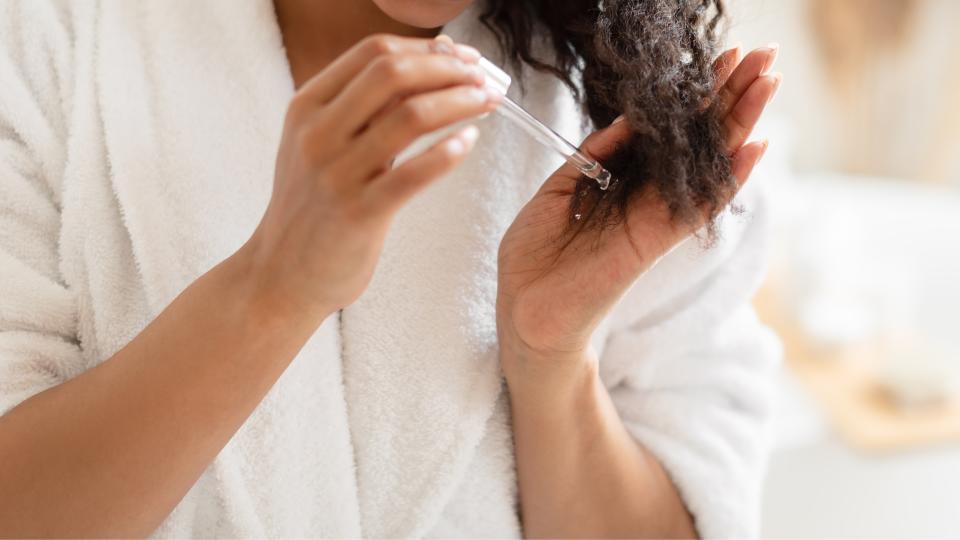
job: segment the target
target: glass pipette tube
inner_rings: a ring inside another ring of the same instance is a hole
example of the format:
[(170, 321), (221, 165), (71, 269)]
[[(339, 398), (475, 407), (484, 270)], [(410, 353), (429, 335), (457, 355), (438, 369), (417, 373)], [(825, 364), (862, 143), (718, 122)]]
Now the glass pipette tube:
[(504, 97), (501, 106), (496, 109), (499, 113), (529, 134), (540, 143), (562, 155), (567, 161), (574, 166), (585, 176), (597, 181), (601, 190), (605, 190), (609, 187), (612, 176), (599, 162), (582, 152), (575, 146), (529, 113), (508, 97)]
[(611, 183), (612, 175), (599, 162), (582, 152), (574, 145), (526, 111), (522, 107), (505, 95), (512, 81), (510, 76), (494, 64), (485, 58), (480, 58), (479, 65), (487, 75), (487, 85), (494, 88), (504, 96), (501, 105), (495, 110), (522, 129), (543, 145), (557, 152), (585, 176), (597, 181), (601, 190), (607, 190)]

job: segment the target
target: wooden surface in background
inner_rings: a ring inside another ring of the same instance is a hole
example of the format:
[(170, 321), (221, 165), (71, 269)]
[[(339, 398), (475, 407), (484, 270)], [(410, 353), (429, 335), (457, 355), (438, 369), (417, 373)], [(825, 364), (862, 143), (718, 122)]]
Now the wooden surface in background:
[(880, 353), (875, 346), (868, 344), (838, 352), (818, 352), (805, 340), (777, 297), (774, 284), (769, 283), (762, 288), (755, 301), (760, 317), (779, 334), (783, 343), (786, 364), (820, 405), (830, 425), (845, 442), (859, 450), (882, 452), (960, 441), (960, 396), (945, 404), (914, 410), (904, 410), (897, 407), (882, 393), (872, 370)]

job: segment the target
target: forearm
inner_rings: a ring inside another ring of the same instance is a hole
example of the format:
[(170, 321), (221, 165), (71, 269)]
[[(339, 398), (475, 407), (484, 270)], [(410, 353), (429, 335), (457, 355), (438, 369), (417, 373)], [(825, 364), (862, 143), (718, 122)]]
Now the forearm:
[(692, 521), (669, 477), (654, 457), (637, 444), (624, 427), (606, 390), (599, 379), (595, 358), (522, 358), (508, 351), (501, 353), (510, 391), (521, 506), (525, 535), (533, 537), (696, 537)]
[(268, 314), (269, 306), (261, 305), (244, 259), (238, 254), (199, 278), (130, 343), (100, 365), (67, 382), (31, 398), (0, 418), (0, 536), (140, 536), (148, 534), (164, 519), (254, 409), (316, 327), (317, 322)]

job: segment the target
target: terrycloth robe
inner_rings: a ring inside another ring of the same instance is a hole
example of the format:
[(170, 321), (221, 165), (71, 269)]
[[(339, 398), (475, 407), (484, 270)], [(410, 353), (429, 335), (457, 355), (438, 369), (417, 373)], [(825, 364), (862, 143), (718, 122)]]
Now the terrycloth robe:
[[(235, 251), (251, 235), (268, 202), (284, 113), (294, 89), (271, 0), (103, 0), (99, 1), (1, 0), (0, 5), (0, 414), (112, 356), (200, 275)], [(558, 159), (499, 116), (483, 119), (478, 147), (462, 166), (417, 197), (396, 217), (371, 284), (359, 300), (323, 324), (253, 414), (154, 535), (161, 537), (331, 537), (518, 536), (521, 532), (508, 406), (498, 365), (495, 323), (496, 253), (501, 236), (522, 205), (559, 164)], [(779, 354), (775, 339), (756, 319), (749, 300), (762, 274), (766, 217), (759, 193), (750, 187), (738, 198), (747, 215), (724, 217), (721, 242), (707, 251), (694, 240), (682, 244), (642, 277), (594, 335), (603, 379), (628, 430), (664, 463), (705, 537), (747, 537), (757, 532), (759, 492), (771, 398), (770, 376)], [(510, 95), (574, 142), (588, 132), (572, 94), (554, 77), (525, 69)], [(498, 61), (498, 48), (473, 7), (444, 30)]]

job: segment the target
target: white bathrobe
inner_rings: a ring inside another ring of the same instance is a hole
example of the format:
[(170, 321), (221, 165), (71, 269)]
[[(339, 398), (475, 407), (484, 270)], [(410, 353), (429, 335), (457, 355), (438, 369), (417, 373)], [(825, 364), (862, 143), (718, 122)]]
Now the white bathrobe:
[[(0, 413), (112, 356), (199, 276), (237, 249), (250, 235), (267, 205), (285, 108), (294, 91), (271, 0), (105, 0), (97, 1), (0, 0)], [(497, 243), (517, 212), (558, 164), (558, 159), (495, 114), (482, 121), (479, 145), (464, 165), (417, 197), (395, 220), (370, 286), (358, 301), (324, 323), (252, 415), (155, 534), (160, 537), (333, 537), (516, 536), (521, 535), (508, 409), (498, 364), (494, 311)], [(771, 401), (770, 376), (780, 354), (774, 338), (756, 319), (749, 300), (762, 274), (766, 214), (753, 188), (739, 196), (747, 216), (724, 218), (721, 243), (706, 251), (689, 240), (641, 278), (593, 337), (601, 359), (601, 375), (627, 428), (669, 470), (704, 537), (745, 537), (757, 532), (760, 481)], [(571, 93), (551, 76), (524, 71), (525, 95), (515, 85), (510, 94), (573, 141), (587, 133)], [(472, 8), (444, 31), (498, 59), (493, 39)]]

